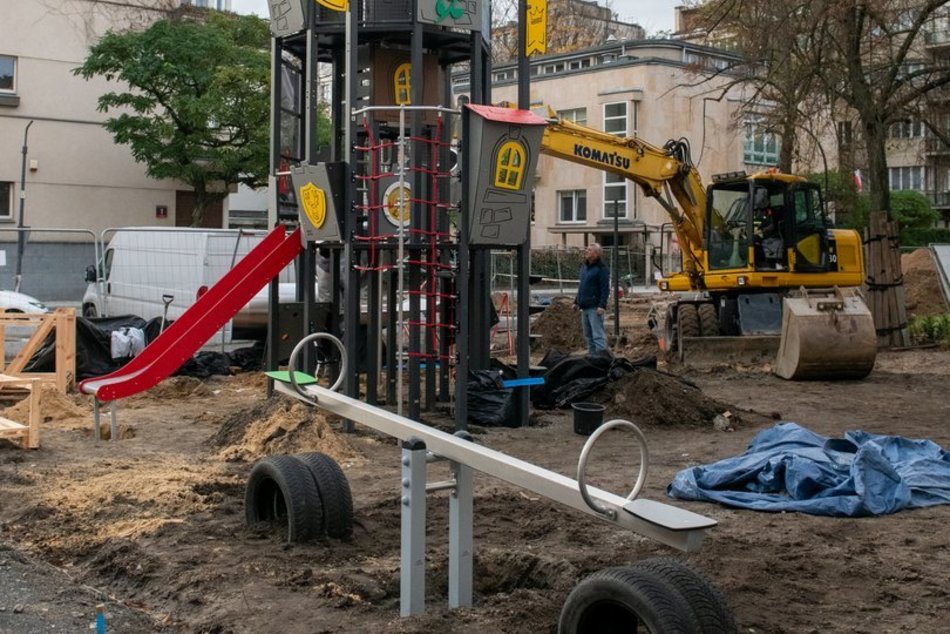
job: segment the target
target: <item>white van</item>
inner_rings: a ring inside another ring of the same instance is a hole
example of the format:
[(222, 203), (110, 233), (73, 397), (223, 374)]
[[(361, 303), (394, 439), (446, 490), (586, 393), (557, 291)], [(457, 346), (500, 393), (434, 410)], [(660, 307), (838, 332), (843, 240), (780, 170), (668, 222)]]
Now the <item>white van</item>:
[[(193, 304), (199, 295), (207, 290), (266, 236), (264, 232), (175, 228), (136, 227), (117, 230), (106, 247), (98, 267), (88, 267), (86, 271), (87, 288), (82, 301), (83, 315), (88, 317), (134, 315), (147, 319), (162, 317), (168, 303), (166, 318), (170, 321), (177, 319)], [(235, 317), (224, 330), (229, 340), (231, 331), (263, 330), (267, 323), (268, 286), (265, 286)], [(291, 263), (279, 275), (281, 301), (293, 301), (295, 294), (295, 268)]]

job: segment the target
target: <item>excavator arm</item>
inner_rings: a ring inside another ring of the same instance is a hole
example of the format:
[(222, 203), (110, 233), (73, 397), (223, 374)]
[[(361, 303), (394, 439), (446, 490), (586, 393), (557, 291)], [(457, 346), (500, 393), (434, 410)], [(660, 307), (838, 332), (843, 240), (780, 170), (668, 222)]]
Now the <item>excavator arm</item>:
[(668, 213), (684, 254), (684, 268), (695, 288), (703, 288), (704, 259), (703, 255), (706, 194), (700, 176), (690, 160), (688, 145), (685, 140), (671, 140), (661, 149), (635, 137), (620, 137), (557, 118), (552, 118), (543, 135), (541, 151), (554, 157), (619, 175), (638, 184), (647, 196), (655, 198)]

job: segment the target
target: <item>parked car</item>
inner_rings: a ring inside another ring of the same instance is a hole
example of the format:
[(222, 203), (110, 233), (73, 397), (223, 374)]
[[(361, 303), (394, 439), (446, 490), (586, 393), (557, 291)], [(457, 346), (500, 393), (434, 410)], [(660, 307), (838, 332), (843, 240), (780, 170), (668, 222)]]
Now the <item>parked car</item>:
[(39, 300), (29, 295), (14, 291), (0, 290), (0, 309), (8, 312), (31, 313), (48, 313), (51, 309), (44, 304)]

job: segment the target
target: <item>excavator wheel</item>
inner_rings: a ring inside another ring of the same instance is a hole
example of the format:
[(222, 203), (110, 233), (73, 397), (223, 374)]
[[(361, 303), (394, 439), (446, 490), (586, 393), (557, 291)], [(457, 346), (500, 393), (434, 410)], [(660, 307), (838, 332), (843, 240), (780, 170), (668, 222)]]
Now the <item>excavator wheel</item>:
[(677, 312), (677, 320), (679, 337), (680, 342), (683, 338), (698, 337), (701, 335), (700, 317), (694, 304), (684, 304), (679, 305)]
[(697, 306), (697, 310), (700, 328), (701, 336), (706, 337), (720, 336), (719, 319), (714, 305), (710, 303), (704, 303)]

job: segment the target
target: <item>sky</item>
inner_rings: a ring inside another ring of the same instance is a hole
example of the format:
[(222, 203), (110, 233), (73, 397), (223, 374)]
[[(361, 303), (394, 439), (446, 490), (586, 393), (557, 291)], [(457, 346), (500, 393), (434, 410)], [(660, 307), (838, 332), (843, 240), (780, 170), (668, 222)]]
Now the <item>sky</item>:
[[(672, 31), (674, 23), (674, 7), (683, 4), (683, 0), (609, 0), (609, 4), (614, 12), (618, 14), (621, 21), (638, 23), (645, 28), (649, 35), (661, 30), (666, 31)], [(252, 13), (268, 18), (267, 0), (232, 0), (232, 10), (238, 13)], [(598, 0), (599, 4), (605, 4), (604, 0)]]

